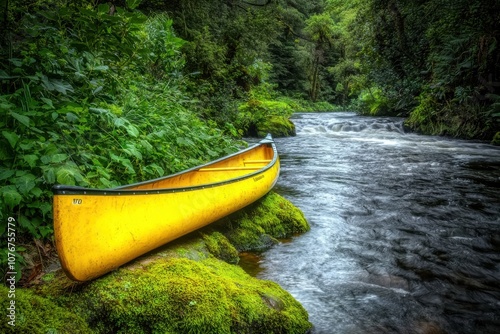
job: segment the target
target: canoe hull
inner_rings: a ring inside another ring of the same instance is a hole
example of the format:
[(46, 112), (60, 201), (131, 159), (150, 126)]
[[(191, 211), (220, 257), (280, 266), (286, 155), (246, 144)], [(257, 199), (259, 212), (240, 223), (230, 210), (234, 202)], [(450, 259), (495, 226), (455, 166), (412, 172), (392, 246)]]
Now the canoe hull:
[[(274, 186), (279, 174), (279, 161), (275, 152), (276, 157), (263, 168), (249, 171), (246, 175), (213, 184), (201, 184), (188, 187), (159, 189), (143, 187), (127, 187), (108, 191), (59, 189), (54, 197), (54, 228), (57, 248), (63, 269), (72, 280), (85, 281), (102, 275), (120, 266), (145, 253), (228, 215), (248, 205), (262, 197)], [(214, 169), (213, 173), (225, 173), (208, 164), (197, 169)], [(222, 165), (220, 161), (216, 166)], [(273, 143), (272, 148), (276, 151)]]

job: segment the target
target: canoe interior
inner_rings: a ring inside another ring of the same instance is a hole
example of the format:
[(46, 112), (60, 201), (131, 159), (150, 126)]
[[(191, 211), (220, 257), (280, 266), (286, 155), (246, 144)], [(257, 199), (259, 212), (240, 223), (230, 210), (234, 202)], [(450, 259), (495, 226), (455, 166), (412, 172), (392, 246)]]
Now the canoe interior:
[(123, 187), (119, 188), (121, 190), (151, 190), (175, 188), (195, 187), (217, 183), (224, 182), (230, 179), (238, 178), (255, 172), (270, 164), (273, 160), (275, 154), (272, 145), (260, 145), (248, 151), (232, 156), (228, 158), (204, 165), (187, 171), (163, 178), (151, 181)]

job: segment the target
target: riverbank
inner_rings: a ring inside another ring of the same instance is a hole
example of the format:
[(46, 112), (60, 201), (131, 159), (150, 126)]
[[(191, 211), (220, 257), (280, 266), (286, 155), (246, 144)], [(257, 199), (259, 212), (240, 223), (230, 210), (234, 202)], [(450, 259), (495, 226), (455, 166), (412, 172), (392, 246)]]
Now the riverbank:
[[(265, 333), (307, 333), (311, 327), (307, 312), (293, 297), (276, 283), (253, 278), (237, 265), (239, 251), (262, 251), (279, 242), (277, 238), (287, 238), (309, 230), (309, 225), (300, 210), (287, 200), (273, 192), (246, 208), (224, 219), (154, 251), (103, 277), (87, 283), (77, 283), (69, 280), (61, 270), (44, 273), (37, 283), (28, 288), (16, 289), (16, 323), (15, 332), (45, 333), (50, 330), (65, 333), (148, 333), (152, 332), (195, 333)], [(0, 325), (4, 332), (14, 332), (12, 327), (4, 322)], [(1, 297), (7, 298), (7, 288), (1, 286)]]

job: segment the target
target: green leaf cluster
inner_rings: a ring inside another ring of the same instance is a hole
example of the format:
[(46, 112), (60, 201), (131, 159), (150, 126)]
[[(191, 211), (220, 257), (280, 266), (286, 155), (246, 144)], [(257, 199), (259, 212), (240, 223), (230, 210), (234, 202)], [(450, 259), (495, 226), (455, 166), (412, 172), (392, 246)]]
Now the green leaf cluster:
[(21, 240), (52, 237), (52, 185), (59, 184), (104, 188), (155, 178), (211, 160), (236, 150), (235, 144), (211, 123), (205, 123), (187, 108), (194, 102), (186, 92), (182, 70), (185, 64), (181, 49), (185, 42), (174, 34), (171, 19), (163, 14), (146, 16), (133, 8), (139, 6), (139, 1), (127, 1), (127, 9), (107, 4), (57, 7), (58, 1), (29, 8), (30, 12), (18, 13), (19, 7), (10, 8), (13, 16), (19, 17), (20, 26), (11, 32), (10, 51), (1, 53), (0, 74), (0, 232), (4, 233), (8, 216), (14, 216), (18, 223), (17, 232)]

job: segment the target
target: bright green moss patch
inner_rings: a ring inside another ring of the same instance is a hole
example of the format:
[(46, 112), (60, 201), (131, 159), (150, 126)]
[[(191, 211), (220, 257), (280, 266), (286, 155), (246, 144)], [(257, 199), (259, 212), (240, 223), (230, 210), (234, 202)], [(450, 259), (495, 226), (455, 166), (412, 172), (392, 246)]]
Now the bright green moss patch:
[[(59, 306), (48, 298), (45, 298), (35, 294), (32, 290), (17, 288), (15, 292), (15, 297), (8, 299), (9, 290), (4, 285), (0, 285), (0, 297), (1, 305), (4, 315), (0, 325), (0, 333), (28, 333), (32, 334), (59, 333), (92, 333), (84, 319), (77, 314), (64, 307)], [(8, 310), (11, 301), (15, 301), (15, 313), (13, 313), (16, 319), (11, 319), (5, 316), (11, 314)], [(12, 326), (7, 322), (15, 320), (15, 327)]]
[(49, 273), (48, 273), (44, 275), (41, 279), (46, 282), (51, 280), (55, 277), (55, 273), (53, 272)]
[(271, 192), (249, 207), (227, 218), (231, 222), (223, 227), (230, 229), (226, 234), (231, 243), (240, 251), (246, 251), (250, 250), (259, 251), (269, 248), (279, 239), (286, 238), (308, 231), (310, 227), (302, 212), (290, 202), (281, 196), (273, 192)]
[(285, 102), (272, 100), (253, 98), (238, 107), (238, 118), (235, 125), (246, 135), (260, 137), (265, 137), (269, 132), (275, 137), (295, 136), (295, 126), (289, 119), (293, 111), (290, 105)]
[(258, 137), (265, 137), (269, 133), (271, 133), (273, 137), (280, 137), (295, 136), (296, 134), (295, 125), (291, 122), (287, 116), (270, 116), (266, 118), (259, 121), (255, 124), (255, 130)]
[(311, 328), (307, 313), (295, 299), (275, 283), (250, 277), (239, 267), (210, 257), (200, 261), (195, 261), (184, 258), (159, 258), (140, 269), (121, 269), (94, 281), (89, 284), (84, 284), (75, 289), (63, 289), (53, 280), (40, 289), (41, 293), (52, 294), (62, 307), (70, 308), (85, 319), (94, 332), (99, 333), (305, 333)]
[(202, 234), (203, 240), (209, 252), (217, 258), (229, 263), (237, 264), (239, 260), (238, 252), (234, 246), (230, 242), (222, 233), (218, 232), (214, 232), (210, 234)]

